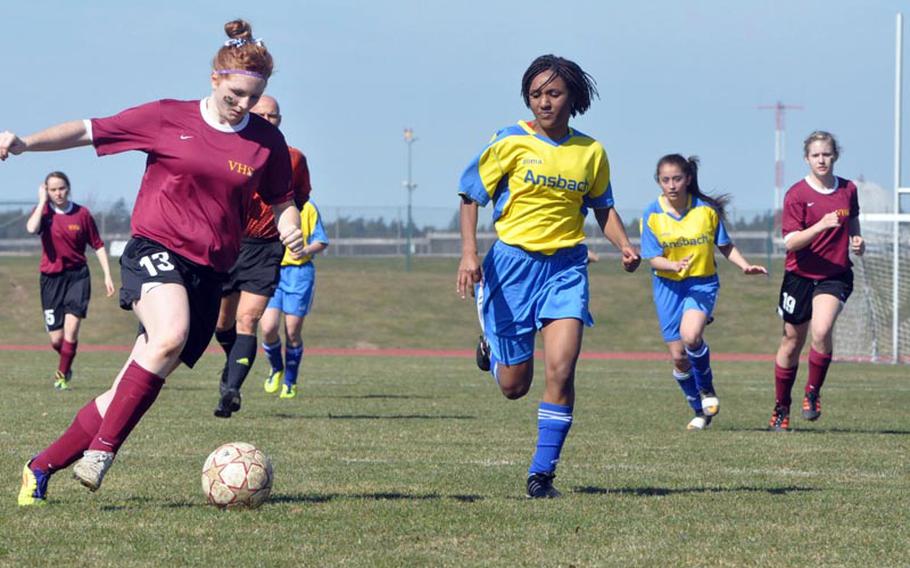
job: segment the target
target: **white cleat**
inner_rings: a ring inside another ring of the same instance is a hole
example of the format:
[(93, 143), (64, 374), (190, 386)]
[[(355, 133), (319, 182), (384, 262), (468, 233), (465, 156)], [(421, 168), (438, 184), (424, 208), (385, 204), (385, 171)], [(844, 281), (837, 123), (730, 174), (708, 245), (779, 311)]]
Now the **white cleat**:
[(107, 471), (113, 463), (115, 453), (98, 450), (86, 450), (82, 458), (75, 464), (73, 470), (74, 477), (84, 486), (88, 488), (93, 492), (98, 490)]
[(700, 397), (703, 411), (705, 415), (711, 417), (717, 415), (719, 412), (719, 400), (714, 392), (706, 391), (700, 391)]
[(708, 428), (711, 423), (712, 417), (708, 416), (700, 415), (696, 415), (687, 425), (686, 429), (689, 431), (699, 431)]

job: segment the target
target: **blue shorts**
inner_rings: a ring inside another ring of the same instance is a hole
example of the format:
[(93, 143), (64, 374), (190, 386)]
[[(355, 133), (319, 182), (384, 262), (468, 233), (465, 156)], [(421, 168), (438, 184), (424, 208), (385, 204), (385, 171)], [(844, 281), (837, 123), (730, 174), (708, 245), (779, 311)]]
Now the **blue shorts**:
[(479, 315), (483, 322), (484, 332), (495, 359), (507, 365), (520, 363), (533, 357), (536, 332), (549, 320), (574, 318), (591, 327), (593, 319), (588, 309), (589, 299), (587, 247), (581, 244), (574, 247), (557, 251), (553, 255), (531, 252), (497, 241), (486, 255), (483, 264), (483, 282), (475, 288)]
[(699, 278), (694, 277), (679, 281), (675, 281), (656, 276), (652, 276), (654, 302), (664, 341), (668, 342), (680, 340), (680, 325), (684, 312), (690, 310), (697, 310), (706, 314), (711, 319), (719, 290), (719, 279), (715, 276)]
[(280, 267), (280, 276), (278, 286), (268, 303), (267, 308), (276, 308), (286, 314), (303, 317), (309, 313), (314, 298), (315, 288), (315, 268), (312, 261), (300, 266), (294, 265)]

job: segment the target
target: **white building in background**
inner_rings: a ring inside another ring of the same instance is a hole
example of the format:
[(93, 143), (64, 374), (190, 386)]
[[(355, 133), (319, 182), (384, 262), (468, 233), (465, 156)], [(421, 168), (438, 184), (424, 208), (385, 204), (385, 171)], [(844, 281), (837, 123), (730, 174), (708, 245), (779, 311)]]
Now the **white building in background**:
[(867, 181), (861, 177), (853, 182), (857, 185), (860, 209), (862, 213), (889, 213), (893, 212), (893, 192), (883, 188), (875, 182)]

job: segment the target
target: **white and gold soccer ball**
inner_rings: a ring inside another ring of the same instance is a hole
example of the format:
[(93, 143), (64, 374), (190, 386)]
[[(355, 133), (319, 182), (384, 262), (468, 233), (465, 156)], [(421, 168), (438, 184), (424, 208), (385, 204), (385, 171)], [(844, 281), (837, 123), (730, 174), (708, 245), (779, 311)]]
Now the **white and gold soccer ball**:
[(256, 508), (268, 499), (272, 488), (273, 472), (270, 460), (264, 453), (251, 444), (240, 442), (235, 442), (222, 445), (212, 452), (205, 461), (202, 472), (202, 489), (209, 503), (221, 508), (245, 507)]

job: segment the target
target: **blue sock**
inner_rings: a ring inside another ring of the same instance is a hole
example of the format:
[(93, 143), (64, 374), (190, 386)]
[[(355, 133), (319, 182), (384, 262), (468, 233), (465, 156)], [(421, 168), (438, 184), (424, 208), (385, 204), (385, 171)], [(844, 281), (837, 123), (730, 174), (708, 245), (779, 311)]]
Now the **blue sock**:
[(692, 375), (691, 371), (682, 372), (674, 368), (673, 375), (684, 394), (687, 402), (692, 409), (697, 413), (702, 412), (702, 406), (695, 380)]
[(710, 366), (710, 351), (707, 343), (702, 341), (702, 345), (694, 350), (690, 350), (686, 347), (686, 353), (692, 366), (691, 371), (694, 376), (696, 386), (699, 391), (704, 390), (713, 392), (713, 375)]
[(287, 346), (286, 351), (286, 366), (284, 378), (284, 382), (289, 385), (293, 385), (297, 382), (299, 366), (302, 359), (304, 347), (302, 343), (300, 346), (296, 347)]
[(572, 411), (572, 406), (564, 406), (541, 401), (538, 412), (538, 428), (539, 432), (537, 446), (529, 471), (529, 475), (536, 473), (551, 473), (555, 471), (564, 442), (570, 429), (573, 420)]
[(272, 372), (280, 371), (284, 369), (281, 350), (281, 342), (279, 338), (274, 344), (263, 343), (263, 348), (269, 362)]

